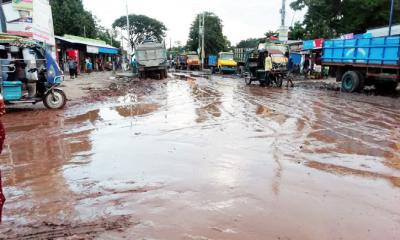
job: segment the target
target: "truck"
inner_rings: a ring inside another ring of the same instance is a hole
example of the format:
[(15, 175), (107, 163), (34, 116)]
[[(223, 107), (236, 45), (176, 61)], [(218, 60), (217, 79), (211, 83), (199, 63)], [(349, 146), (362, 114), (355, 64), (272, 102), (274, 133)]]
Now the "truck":
[(232, 73), (236, 72), (237, 67), (237, 63), (234, 59), (234, 53), (232, 52), (220, 52), (218, 56), (218, 59), (217, 66), (220, 73)]
[(325, 40), (323, 46), (322, 65), (328, 67), (336, 73), (336, 80), (341, 83), (342, 91), (351, 93), (363, 90), (365, 86), (370, 86), (374, 85), (377, 90), (393, 91), (397, 88), (400, 77), (400, 36), (391, 36), (387, 37), (364, 38), (354, 39), (345, 39)]
[(156, 77), (159, 79), (163, 79), (167, 77), (167, 70), (168, 66), (167, 59), (167, 52), (164, 44), (156, 42), (152, 40), (145, 40), (142, 44), (138, 45), (135, 49), (136, 55), (136, 60), (138, 65), (139, 77), (144, 80), (147, 77)]
[(195, 52), (190, 52), (186, 54), (187, 58), (187, 70), (200, 70), (201, 66), (200, 59), (197, 53)]

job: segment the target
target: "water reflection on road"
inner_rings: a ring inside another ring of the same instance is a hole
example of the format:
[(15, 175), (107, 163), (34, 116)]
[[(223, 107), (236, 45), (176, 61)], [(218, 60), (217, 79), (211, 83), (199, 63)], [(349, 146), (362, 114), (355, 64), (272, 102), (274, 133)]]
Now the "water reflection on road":
[(142, 223), (122, 233), (132, 238), (182, 239), (394, 239), (400, 235), (400, 204), (400, 104), (398, 100), (385, 97), (373, 97), (303, 89), (271, 89), (255, 86), (247, 87), (241, 80), (215, 77), (211, 79), (170, 80), (165, 86), (145, 96), (128, 96), (89, 106), (75, 106), (63, 112), (39, 111), (9, 113), (4, 120), (8, 134), (4, 153), (0, 158), (8, 201), (5, 207), (5, 224), (31, 224), (44, 221), (71, 221), (75, 219), (94, 219), (104, 216), (128, 214)]

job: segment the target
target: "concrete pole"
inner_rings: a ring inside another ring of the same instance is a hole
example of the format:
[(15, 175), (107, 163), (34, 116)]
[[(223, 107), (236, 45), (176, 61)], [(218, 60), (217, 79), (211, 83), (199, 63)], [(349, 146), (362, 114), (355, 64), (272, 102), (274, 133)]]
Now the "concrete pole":
[(199, 34), (198, 39), (199, 37), (198, 42), (198, 52), (199, 56), (201, 56), (199, 52), (200, 50), (201, 52), (201, 44), (202, 28), (202, 18), (200, 14), (198, 15), (199, 21)]
[(204, 69), (204, 65), (205, 51), (204, 41), (205, 35), (205, 13), (204, 11), (202, 18), (202, 41), (201, 58), (202, 58), (201, 61), (202, 61), (201, 66), (202, 70)]
[(128, 0), (126, 0), (126, 14), (127, 26), (127, 30), (128, 46), (128, 50), (131, 46), (130, 41), (130, 28), (129, 15)]
[(389, 36), (391, 36), (392, 32), (392, 28), (394, 13), (394, 0), (391, 0), (391, 7), (390, 11), (389, 26)]
[(282, 0), (281, 16), (281, 25), (282, 27), (285, 26), (286, 10), (286, 0)]

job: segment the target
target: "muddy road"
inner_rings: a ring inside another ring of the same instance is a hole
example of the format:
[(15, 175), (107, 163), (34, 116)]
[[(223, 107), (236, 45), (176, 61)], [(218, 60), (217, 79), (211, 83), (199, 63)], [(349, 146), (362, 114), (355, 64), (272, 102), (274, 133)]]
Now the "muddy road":
[(105, 101), (84, 101), (70, 106), (63, 111), (49, 111), (44, 109), (12, 111), (2, 119), (7, 135), (0, 161), (4, 190), (7, 200), (3, 210), (3, 222), (0, 228), (0, 238), (21, 239), (50, 238), (77, 236), (85, 238), (170, 239), (206, 240), (234, 239), (400, 239), (400, 99), (298, 88), (290, 89), (271, 89), (245, 85), (243, 80), (217, 77), (208, 80), (199, 78), (185, 80), (177, 79), (133, 84), (126, 94), (109, 98)]

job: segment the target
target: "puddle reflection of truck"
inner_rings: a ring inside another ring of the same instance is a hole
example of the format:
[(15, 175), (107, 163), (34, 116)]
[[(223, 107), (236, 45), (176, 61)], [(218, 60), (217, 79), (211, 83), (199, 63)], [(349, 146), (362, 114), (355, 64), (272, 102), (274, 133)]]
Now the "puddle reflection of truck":
[(336, 73), (336, 80), (342, 83), (342, 90), (346, 92), (357, 92), (363, 90), (365, 86), (370, 86), (374, 85), (377, 90), (393, 91), (397, 88), (400, 77), (400, 36), (394, 37), (363, 38), (359, 39), (335, 40), (325, 40), (323, 47), (323, 65), (332, 68)]
[(136, 55), (139, 68), (139, 76), (142, 80), (148, 77), (156, 77), (160, 79), (163, 79), (167, 77), (167, 66), (168, 68), (166, 49), (164, 44), (152, 41), (153, 40), (147, 40), (135, 48)]

